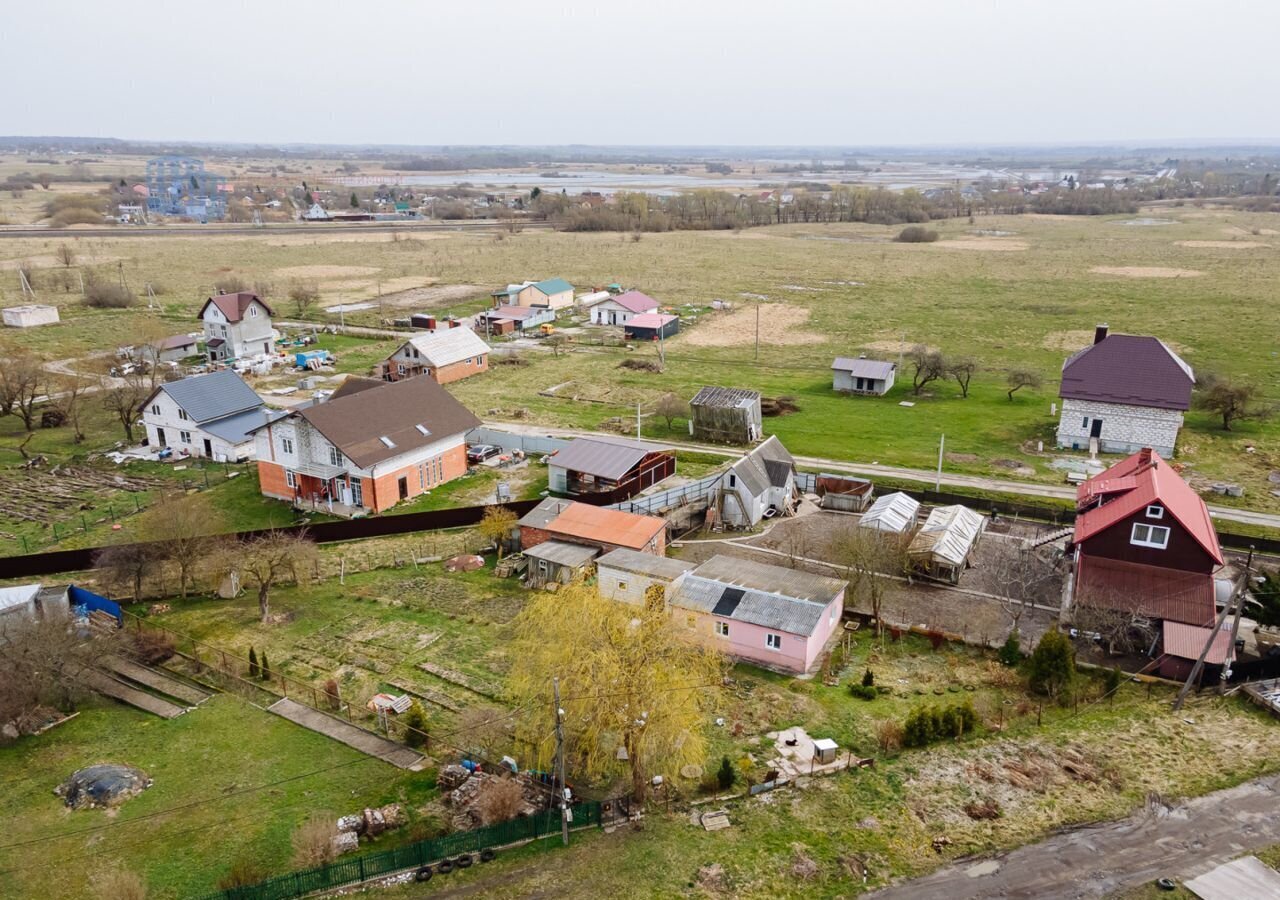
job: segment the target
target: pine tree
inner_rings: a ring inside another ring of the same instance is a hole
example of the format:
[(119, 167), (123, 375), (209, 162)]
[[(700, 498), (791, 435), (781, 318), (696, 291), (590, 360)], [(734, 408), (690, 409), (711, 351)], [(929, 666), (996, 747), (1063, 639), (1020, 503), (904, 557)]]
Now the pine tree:
[(1069, 638), (1061, 632), (1052, 629), (1043, 635), (1029, 659), (1029, 685), (1032, 691), (1056, 699), (1068, 697), (1076, 674), (1074, 649)]
[(248, 658), (249, 662), (249, 678), (256, 678), (260, 676), (260, 668), (254, 648), (252, 646), (250, 649)]
[(863, 687), (874, 687), (874, 674), (868, 667), (864, 673), (861, 683)]
[(419, 701), (414, 700), (404, 715), (403, 722), (405, 729), (404, 743), (414, 748), (422, 747), (426, 742), (427, 717)]
[(727, 790), (733, 786), (737, 776), (735, 770), (731, 762), (727, 756), (723, 756), (717, 775), (717, 783), (720, 790)]
[(264, 652), (261, 657), (260, 666), (260, 676), (263, 681), (270, 681), (272, 678), (272, 674), (266, 652)]
[(1013, 629), (998, 652), (998, 658), (1001, 663), (1008, 667), (1016, 666), (1021, 660), (1023, 655), (1021, 650), (1019, 633)]
[(357, 194), (353, 191), (350, 196), (350, 200), (349, 203), (352, 208), (358, 208), (360, 204)]

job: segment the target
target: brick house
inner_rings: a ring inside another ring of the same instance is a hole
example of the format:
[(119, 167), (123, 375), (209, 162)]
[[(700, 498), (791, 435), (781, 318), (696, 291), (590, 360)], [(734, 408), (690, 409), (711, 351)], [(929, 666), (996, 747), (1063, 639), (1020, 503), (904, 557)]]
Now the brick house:
[(1068, 609), (1082, 610), (1091, 607), (1116, 611), (1160, 633), (1165, 650), (1160, 669), (1175, 675), (1182, 667), (1179, 654), (1197, 634), (1201, 637), (1191, 661), (1208, 640), (1216, 613), (1215, 572), (1224, 562), (1209, 510), (1192, 488), (1153, 449), (1145, 448), (1077, 487), (1077, 514), (1070, 546), (1075, 552)]
[(388, 381), (397, 381), (425, 374), (440, 384), (447, 384), (487, 371), (490, 348), (486, 342), (467, 327), (457, 327), (413, 336), (387, 358), (382, 365), (383, 378)]
[(208, 298), (197, 316), (203, 324), (206, 340), (206, 350), (210, 361), (215, 362), (261, 354), (271, 354), (273, 341), (272, 309), (255, 294), (248, 291), (218, 295)]
[(446, 483), (467, 472), (465, 435), (481, 421), (431, 378), (413, 378), (390, 383), (373, 379), (349, 378), (327, 401), (294, 409), (286, 418), (258, 427), (254, 433), (261, 493), (305, 507), (323, 508), (342, 515), (374, 514)]
[(1162, 455), (1172, 457), (1185, 410), (1189, 409), (1195, 380), (1193, 370), (1174, 351), (1156, 337), (1109, 334), (1107, 324), (1097, 326), (1093, 344), (1069, 357), (1063, 365), (1060, 395), (1063, 402), (1057, 441), (1059, 447), (1086, 450), (1096, 440), (1099, 451), (1109, 453), (1133, 453), (1147, 446)]
[(521, 548), (528, 549), (546, 541), (553, 540), (596, 547), (603, 551), (624, 548), (663, 557), (666, 549), (666, 520), (658, 517), (640, 515), (549, 497), (519, 520)]

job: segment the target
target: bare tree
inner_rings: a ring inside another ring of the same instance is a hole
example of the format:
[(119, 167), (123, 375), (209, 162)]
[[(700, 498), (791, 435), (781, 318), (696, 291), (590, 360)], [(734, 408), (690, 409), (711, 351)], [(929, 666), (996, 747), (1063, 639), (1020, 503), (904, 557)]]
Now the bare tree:
[(320, 299), (319, 288), (313, 283), (294, 282), (290, 287), (288, 293), (288, 299), (294, 304), (296, 316), (305, 317)]
[(947, 374), (956, 380), (962, 391), (962, 398), (967, 398), (970, 383), (973, 376), (979, 367), (976, 359), (970, 356), (964, 356), (948, 361)]
[(56, 253), (58, 259), (64, 267), (68, 268), (74, 265), (76, 257), (74, 249), (68, 244), (64, 243), (59, 246)]
[(287, 580), (297, 584), (310, 583), (319, 557), (316, 546), (303, 531), (298, 533), (273, 530), (247, 542), (241, 547), (239, 570), (245, 579), (256, 586), (261, 621), (267, 623), (270, 613), (269, 601), (272, 588)]
[(143, 517), (142, 537), (157, 542), (164, 559), (178, 569), (180, 597), (186, 598), (197, 571), (204, 562), (213, 544), (213, 537), (221, 530), (222, 518), (219, 510), (208, 493), (171, 494), (164, 497)]
[(105, 547), (95, 555), (94, 566), (104, 580), (118, 593), (126, 594), (136, 601), (142, 600), (144, 584), (157, 564), (162, 561), (163, 555), (159, 546), (148, 542), (131, 542)]
[(845, 570), (851, 593), (870, 607), (878, 638), (883, 632), (882, 612), (883, 600), (888, 590), (891, 577), (901, 575), (908, 571), (908, 560), (903, 542), (897, 537), (866, 528), (851, 525), (832, 535), (827, 546), (827, 558)]
[(557, 332), (549, 335), (545, 341), (546, 345), (552, 349), (554, 356), (558, 357), (560, 353), (566, 346), (568, 342), (567, 336), (561, 333)]
[(23, 347), (15, 345), (0, 347), (0, 415), (17, 415), (22, 420), (28, 433), (34, 429), (36, 401), (41, 395), (45, 380), (43, 361), (40, 357)]
[(1042, 385), (1042, 377), (1038, 372), (1028, 369), (1016, 368), (1009, 371), (1007, 378), (1008, 393), (1008, 398), (1011, 402), (1015, 392), (1025, 387), (1037, 389)]
[(666, 393), (655, 403), (654, 413), (663, 419), (668, 430), (671, 429), (673, 420), (677, 418), (687, 418), (689, 414), (689, 403), (675, 393)]
[(104, 409), (112, 413), (123, 428), (126, 440), (131, 443), (134, 439), (134, 429), (143, 404), (154, 390), (153, 377), (145, 373), (136, 371), (127, 375), (117, 377), (113, 376), (100, 393), (100, 401)]
[(1054, 605), (1061, 582), (1061, 574), (1050, 557), (1051, 552), (1042, 548), (1034, 548), (1027, 542), (1012, 540), (988, 540), (988, 551), (985, 555), (983, 565), (990, 573), (990, 581), (996, 585), (1000, 602), (1010, 619), (1012, 631), (1020, 631), (1020, 622), (1024, 615), (1037, 604)]
[(1147, 653), (1155, 639), (1157, 630), (1152, 620), (1137, 610), (1130, 608), (1129, 598), (1119, 595), (1090, 597), (1088, 601), (1077, 602), (1071, 612), (1071, 621), (1076, 629), (1087, 634), (1096, 634), (1111, 654)]
[(507, 821), (517, 816), (524, 805), (523, 792), (519, 781), (513, 778), (494, 778), (490, 777), (481, 787), (476, 800), (476, 807), (485, 825), (492, 825)]
[(917, 344), (910, 351), (908, 357), (913, 369), (913, 394), (919, 395), (927, 384), (942, 378), (947, 374), (947, 363), (941, 351), (929, 348), (922, 344)]
[(495, 709), (473, 706), (466, 709), (459, 718), (457, 733), (465, 736), (465, 749), (476, 752), (481, 758), (493, 758), (495, 750), (511, 737), (505, 726), (510, 722), (509, 716)]
[(86, 640), (64, 620), (50, 617), (36, 622), (20, 615), (0, 616), (0, 645), (5, 649), (0, 655), (0, 724), (12, 724), (22, 732), (24, 718), (40, 706), (53, 706), (65, 712), (71, 712), (86, 691), (80, 677), (81, 671), (94, 663), (115, 646), (115, 635), (109, 634)]
[(1264, 401), (1261, 390), (1255, 384), (1235, 381), (1212, 374), (1203, 378), (1202, 389), (1197, 396), (1197, 406), (1220, 417), (1223, 430), (1231, 431), (1233, 422), (1253, 419), (1257, 420), (1266, 419), (1274, 413), (1274, 407)]
[(56, 410), (64, 422), (73, 428), (73, 443), (81, 443), (85, 437), (82, 425), (85, 395), (95, 386), (96, 379), (77, 373), (56, 376), (50, 380), (49, 391), (50, 405)]

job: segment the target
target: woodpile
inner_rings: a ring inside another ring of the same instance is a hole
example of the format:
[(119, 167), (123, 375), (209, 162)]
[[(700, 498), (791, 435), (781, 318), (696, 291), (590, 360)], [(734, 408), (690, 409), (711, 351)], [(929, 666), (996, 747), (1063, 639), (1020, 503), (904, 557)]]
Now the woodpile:
[[(89, 467), (60, 465), (48, 470), (37, 468), (11, 469), (0, 474), (0, 518), (43, 523), (64, 517), (67, 510), (91, 511), (120, 492), (142, 492), (155, 490), (164, 484), (158, 479), (124, 474)], [(118, 512), (131, 511), (131, 505), (122, 500)]]

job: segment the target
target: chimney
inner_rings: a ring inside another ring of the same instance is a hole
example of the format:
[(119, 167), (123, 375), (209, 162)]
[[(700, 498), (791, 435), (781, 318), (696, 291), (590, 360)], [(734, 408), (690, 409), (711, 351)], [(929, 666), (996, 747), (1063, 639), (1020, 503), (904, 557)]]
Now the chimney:
[(1108, 335), (1109, 326), (1105, 323), (1100, 323), (1095, 328), (1094, 345), (1101, 343)]
[(1139, 452), (1138, 456), (1140, 464), (1145, 465), (1150, 464), (1152, 460), (1152, 448), (1148, 447), (1144, 447)]

